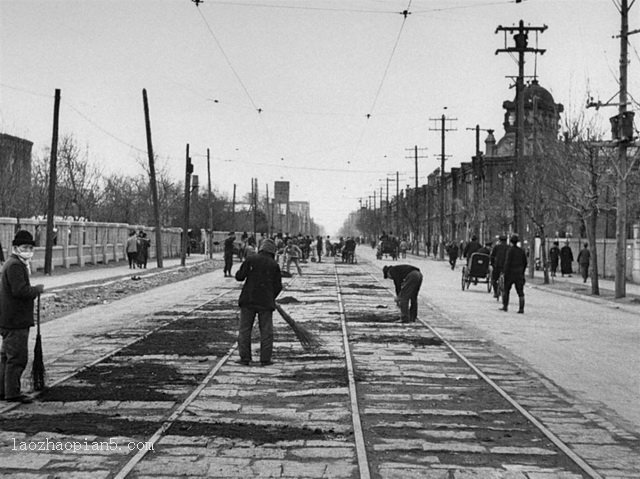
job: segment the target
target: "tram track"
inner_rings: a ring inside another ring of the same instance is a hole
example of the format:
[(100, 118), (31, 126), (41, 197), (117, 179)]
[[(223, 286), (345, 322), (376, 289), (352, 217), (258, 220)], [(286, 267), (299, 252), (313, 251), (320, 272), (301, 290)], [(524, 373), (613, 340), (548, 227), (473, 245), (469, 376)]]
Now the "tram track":
[[(452, 339), (422, 318), (413, 325), (398, 324), (392, 289), (373, 273), (373, 263), (361, 262), (357, 265), (323, 264), (311, 273), (289, 279), (281, 297), (292, 317), (325, 340), (323, 349), (311, 354), (302, 350), (289, 329), (278, 326), (274, 367), (241, 366), (231, 362), (236, 350), (236, 304), (226, 299), (232, 288), (204, 301), (51, 385), (54, 392), (67, 386), (83, 393), (66, 403), (41, 397), (41, 409), (28, 408), (0, 425), (2, 431), (9, 425), (22, 434), (45, 433), (27, 425), (49, 414), (52, 425), (87, 408), (94, 412), (86, 416), (97, 423), (61, 431), (58, 436), (79, 440), (83, 436), (102, 437), (113, 428), (114, 435), (151, 446), (141, 450), (101, 455), (97, 467), (104, 477), (123, 479), (184, 475), (195, 477), (263, 477), (338, 478), (429, 477), (441, 473), (453, 477), (526, 477), (527, 471), (549, 478), (602, 477), (558, 438), (547, 434), (540, 422), (496, 383), (470, 356), (486, 357), (484, 342), (467, 342), (463, 353)], [(159, 374), (166, 367), (174, 373), (156, 379), (141, 378), (141, 389), (118, 390), (118, 380), (130, 379), (129, 363)], [(81, 383), (102, 375), (102, 368), (115, 368), (98, 400)], [(49, 455), (49, 472), (89, 466)], [(196, 341), (178, 351), (166, 341), (170, 336), (183, 334)], [(423, 302), (432, 314), (444, 316), (434, 305)], [(498, 369), (513, 370), (498, 361), (489, 364)], [(55, 413), (41, 411), (52, 404)]]

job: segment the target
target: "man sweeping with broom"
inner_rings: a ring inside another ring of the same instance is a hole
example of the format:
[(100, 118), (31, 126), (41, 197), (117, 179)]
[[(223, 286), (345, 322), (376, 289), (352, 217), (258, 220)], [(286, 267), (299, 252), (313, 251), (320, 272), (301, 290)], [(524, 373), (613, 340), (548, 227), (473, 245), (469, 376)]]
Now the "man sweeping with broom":
[(35, 243), (31, 234), (27, 231), (23, 230), (17, 232), (12, 243), (13, 247), (11, 256), (3, 266), (0, 281), (0, 334), (2, 338), (2, 345), (0, 349), (0, 398), (10, 402), (31, 403), (31, 398), (21, 393), (21, 377), (28, 361), (28, 339), (30, 327), (34, 326), (34, 300), (45, 290), (42, 284), (31, 286), (29, 278), (30, 274), (30, 265)]
[(275, 260), (276, 246), (274, 241), (270, 239), (265, 239), (260, 247), (258, 254), (248, 256), (236, 273), (235, 278), (239, 281), (245, 281), (239, 298), (240, 314), (240, 320), (238, 337), (239, 363), (248, 366), (251, 362), (251, 334), (256, 315), (258, 316), (261, 343), (260, 352), (260, 361), (263, 366), (272, 364), (273, 338), (273, 312), (276, 308), (275, 299), (282, 290), (281, 271), (278, 264)]

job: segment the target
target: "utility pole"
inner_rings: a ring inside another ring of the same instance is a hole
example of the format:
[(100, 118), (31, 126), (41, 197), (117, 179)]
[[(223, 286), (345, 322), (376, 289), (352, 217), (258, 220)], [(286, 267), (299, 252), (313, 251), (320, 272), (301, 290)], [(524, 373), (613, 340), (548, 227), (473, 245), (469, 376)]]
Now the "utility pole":
[(409, 151), (413, 150), (414, 154), (413, 157), (409, 156), (404, 158), (409, 159), (414, 158), (415, 176), (415, 187), (413, 196), (415, 223), (414, 231), (415, 235), (414, 241), (412, 245), (412, 252), (419, 256), (420, 227), (420, 210), (419, 206), (418, 183), (419, 176), (418, 175), (418, 159), (423, 159), (428, 157), (418, 155), (418, 150), (424, 151), (428, 148), (419, 148), (416, 144), (413, 149), (407, 149), (404, 151)]
[[(480, 227), (480, 213), (482, 209), (480, 200), (484, 198), (484, 194), (481, 195), (480, 188), (483, 184), (483, 169), (481, 164), (481, 160), (483, 155), (480, 146), (480, 131), (485, 131), (491, 135), (496, 130), (490, 129), (481, 129), (479, 124), (473, 128), (467, 127), (466, 130), (471, 131), (475, 131), (475, 147), (476, 153), (472, 160), (473, 180), (473, 201), (472, 210), (478, 222), (477, 227)], [(483, 231), (477, 231), (484, 242), (484, 228), (479, 228)]]
[(50, 164), (48, 197), (46, 241), (44, 273), (51, 276), (52, 270), (52, 263), (55, 205), (55, 194), (57, 179), (57, 149), (58, 141), (59, 113), (61, 94), (61, 89), (55, 89), (53, 124), (52, 141), (50, 156)]
[(191, 186), (191, 175), (193, 172), (193, 166), (191, 162), (191, 158), (189, 155), (189, 145), (187, 142), (186, 147), (186, 157), (185, 180), (185, 190), (184, 207), (183, 228), (182, 247), (181, 256), (181, 265), (186, 266), (186, 255), (189, 241), (188, 234), (190, 200)]
[(265, 184), (266, 191), (266, 195), (265, 214), (267, 221), (267, 237), (271, 237), (272, 219), (272, 215), (270, 215), (269, 192), (268, 183)]
[(457, 118), (447, 118), (446, 115), (442, 114), (441, 118), (432, 118), (429, 120), (436, 122), (440, 121), (440, 127), (430, 128), (430, 131), (440, 131), (441, 135), (441, 156), (439, 195), (439, 228), (438, 251), (440, 260), (444, 260), (444, 240), (445, 200), (445, 164), (446, 156), (445, 152), (446, 136), (446, 131), (456, 131), (456, 129), (451, 127), (447, 128), (446, 121), (450, 122), (457, 121)]
[(399, 237), (400, 235), (400, 206), (399, 185), (399, 173), (400, 172), (396, 171), (396, 224), (396, 233)]
[(252, 200), (253, 206), (252, 204), (253, 212), (253, 231), (254, 241), (257, 237), (257, 216), (256, 218), (257, 210), (257, 206), (258, 186), (258, 182), (257, 178), (252, 178)]
[[(520, 201), (525, 199), (519, 197), (521, 188), (520, 185), (523, 180), (522, 176), (522, 168), (524, 153), (524, 75), (525, 53), (543, 54), (547, 50), (529, 47), (528, 42), (528, 36), (529, 32), (536, 32), (536, 45), (538, 33), (544, 32), (548, 28), (545, 24), (541, 27), (525, 26), (523, 20), (520, 20), (519, 25), (510, 27), (498, 26), (495, 33), (500, 31), (504, 32), (505, 48), (496, 50), (496, 55), (499, 53), (518, 53), (518, 74), (516, 82), (516, 129), (514, 179), (513, 210), (514, 215), (513, 220), (514, 232), (523, 237), (524, 229), (524, 224), (522, 210), (520, 206)], [(514, 47), (507, 47), (507, 33), (514, 33), (513, 38), (515, 45)]]
[(236, 189), (237, 185), (235, 183), (233, 186), (232, 211), (232, 229), (235, 233), (236, 227), (235, 211), (236, 209)]
[(143, 102), (145, 118), (146, 135), (149, 164), (150, 185), (152, 197), (155, 223), (156, 259), (158, 269), (163, 267), (162, 235), (157, 187), (154, 156), (152, 142), (150, 119), (147, 94), (146, 89), (143, 89)]
[[(617, 176), (616, 219), (615, 291), (615, 298), (621, 298), (626, 296), (626, 266), (627, 234), (627, 185), (628, 177), (635, 166), (637, 155), (629, 162), (627, 151), (635, 139), (633, 135), (633, 122), (634, 112), (627, 110), (628, 100), (628, 37), (632, 34), (640, 33), (640, 28), (629, 32), (628, 12), (635, 2), (634, 0), (629, 4), (628, 0), (620, 0), (621, 25), (619, 37), (620, 43), (619, 77), (618, 108), (618, 114), (610, 119), (612, 129), (613, 141), (607, 142), (603, 146), (617, 146), (617, 161), (614, 167)], [(615, 106), (615, 103), (604, 103), (589, 101), (587, 107)]]
[(211, 179), (210, 156), (210, 151), (207, 147), (207, 163), (208, 185), (208, 206), (209, 232), (210, 230), (208, 244), (209, 258), (212, 259), (213, 235), (213, 213), (212, 194)]

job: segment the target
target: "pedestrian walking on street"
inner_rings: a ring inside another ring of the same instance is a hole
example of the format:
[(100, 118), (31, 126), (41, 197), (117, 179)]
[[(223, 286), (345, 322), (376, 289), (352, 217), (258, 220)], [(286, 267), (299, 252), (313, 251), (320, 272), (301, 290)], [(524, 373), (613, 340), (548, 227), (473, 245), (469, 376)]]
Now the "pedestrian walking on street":
[(574, 261), (574, 257), (571, 249), (569, 245), (569, 241), (566, 241), (565, 245), (561, 248), (560, 253), (560, 261), (561, 273), (563, 277), (566, 273), (570, 278), (573, 272), (572, 267), (572, 262)]
[(451, 267), (452, 270), (454, 270), (456, 265), (457, 260), (459, 251), (458, 247), (455, 241), (452, 241), (450, 245), (448, 246), (447, 251), (449, 258), (449, 263)]
[(5, 262), (5, 258), (2, 245), (0, 241), (0, 266)]
[(29, 277), (31, 273), (31, 261), (35, 244), (32, 236), (28, 231), (20, 230), (16, 234), (12, 244), (12, 253), (2, 268), (0, 283), (0, 334), (2, 338), (2, 345), (0, 349), (0, 398), (10, 402), (32, 403), (32, 399), (21, 393), (21, 377), (28, 361), (28, 339), (30, 327), (34, 326), (34, 301), (44, 290), (44, 286), (40, 284), (31, 286)]
[(588, 248), (588, 243), (584, 243), (584, 247), (580, 252), (577, 259), (584, 284), (585, 282), (586, 284), (589, 273), (590, 257), (590, 251)]
[(490, 263), (492, 267), (492, 285), (495, 299), (499, 297), (498, 284), (499, 279), (504, 270), (504, 264), (507, 252), (509, 248), (506, 235), (499, 235), (499, 243), (491, 250), (490, 257)]
[(503, 304), (502, 311), (508, 311), (509, 297), (511, 286), (514, 285), (519, 299), (519, 308), (518, 313), (524, 313), (525, 299), (524, 291), (525, 277), (525, 270), (528, 264), (526, 253), (518, 246), (519, 238), (516, 234), (510, 238), (511, 245), (507, 252), (504, 264), (504, 282), (505, 286), (503, 296)]
[(145, 232), (141, 230), (138, 235), (138, 249), (136, 258), (136, 262), (139, 268), (147, 268), (148, 257), (149, 255), (150, 241), (147, 236)]
[(131, 230), (128, 238), (126, 242), (126, 252), (129, 264), (129, 269), (135, 269), (137, 260), (138, 246), (138, 238), (136, 234), (135, 230)]
[(241, 265), (235, 276), (237, 281), (245, 281), (239, 298), (240, 316), (238, 338), (239, 364), (249, 365), (252, 359), (251, 344), (251, 334), (256, 315), (257, 315), (260, 333), (260, 361), (262, 365), (272, 365), (273, 339), (273, 322), (272, 318), (275, 307), (275, 299), (280, 293), (282, 289), (281, 272), (277, 262), (275, 261), (276, 245), (272, 239), (265, 239), (262, 244), (260, 251), (256, 254), (250, 255)]
[(228, 236), (224, 241), (224, 277), (230, 277), (233, 263), (233, 258), (235, 242), (236, 238), (235, 236), (235, 232), (231, 231)]
[(322, 252), (323, 248), (323, 242), (322, 238), (319, 234), (316, 238), (316, 246), (317, 258), (317, 262), (320, 263), (321, 261)]
[(554, 241), (552, 246), (549, 251), (549, 257), (551, 269), (551, 276), (555, 277), (556, 275), (560, 257), (560, 250), (558, 241)]
[(297, 244), (297, 240), (293, 239), (288, 239), (284, 251), (286, 262), (285, 271), (290, 275), (290, 266), (293, 261), (297, 269), (299, 275), (302, 275), (302, 271), (300, 266), (299, 261), (302, 256), (302, 252)]
[[(401, 323), (416, 322), (418, 313), (418, 296), (423, 278), (422, 274), (418, 268), (414, 266), (406, 264), (402, 264), (394, 266), (387, 266), (383, 267), (383, 277), (392, 279), (394, 283), (396, 295), (396, 304), (401, 308)], [(409, 301), (411, 304), (409, 308)]]

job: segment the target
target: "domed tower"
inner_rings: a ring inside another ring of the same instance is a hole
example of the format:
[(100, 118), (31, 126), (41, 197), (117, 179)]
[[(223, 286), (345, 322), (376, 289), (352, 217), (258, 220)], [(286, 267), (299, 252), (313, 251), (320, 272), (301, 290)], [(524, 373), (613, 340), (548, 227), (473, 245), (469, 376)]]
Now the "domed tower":
[[(550, 92), (539, 85), (538, 80), (534, 80), (523, 89), (524, 105), (524, 156), (530, 156), (533, 151), (533, 145), (542, 141), (547, 141), (558, 138), (560, 115), (565, 110), (562, 104), (556, 104)], [(496, 144), (497, 156), (513, 156), (515, 152), (516, 120), (517, 102), (515, 100), (502, 102), (505, 110), (504, 121), (505, 136)]]

